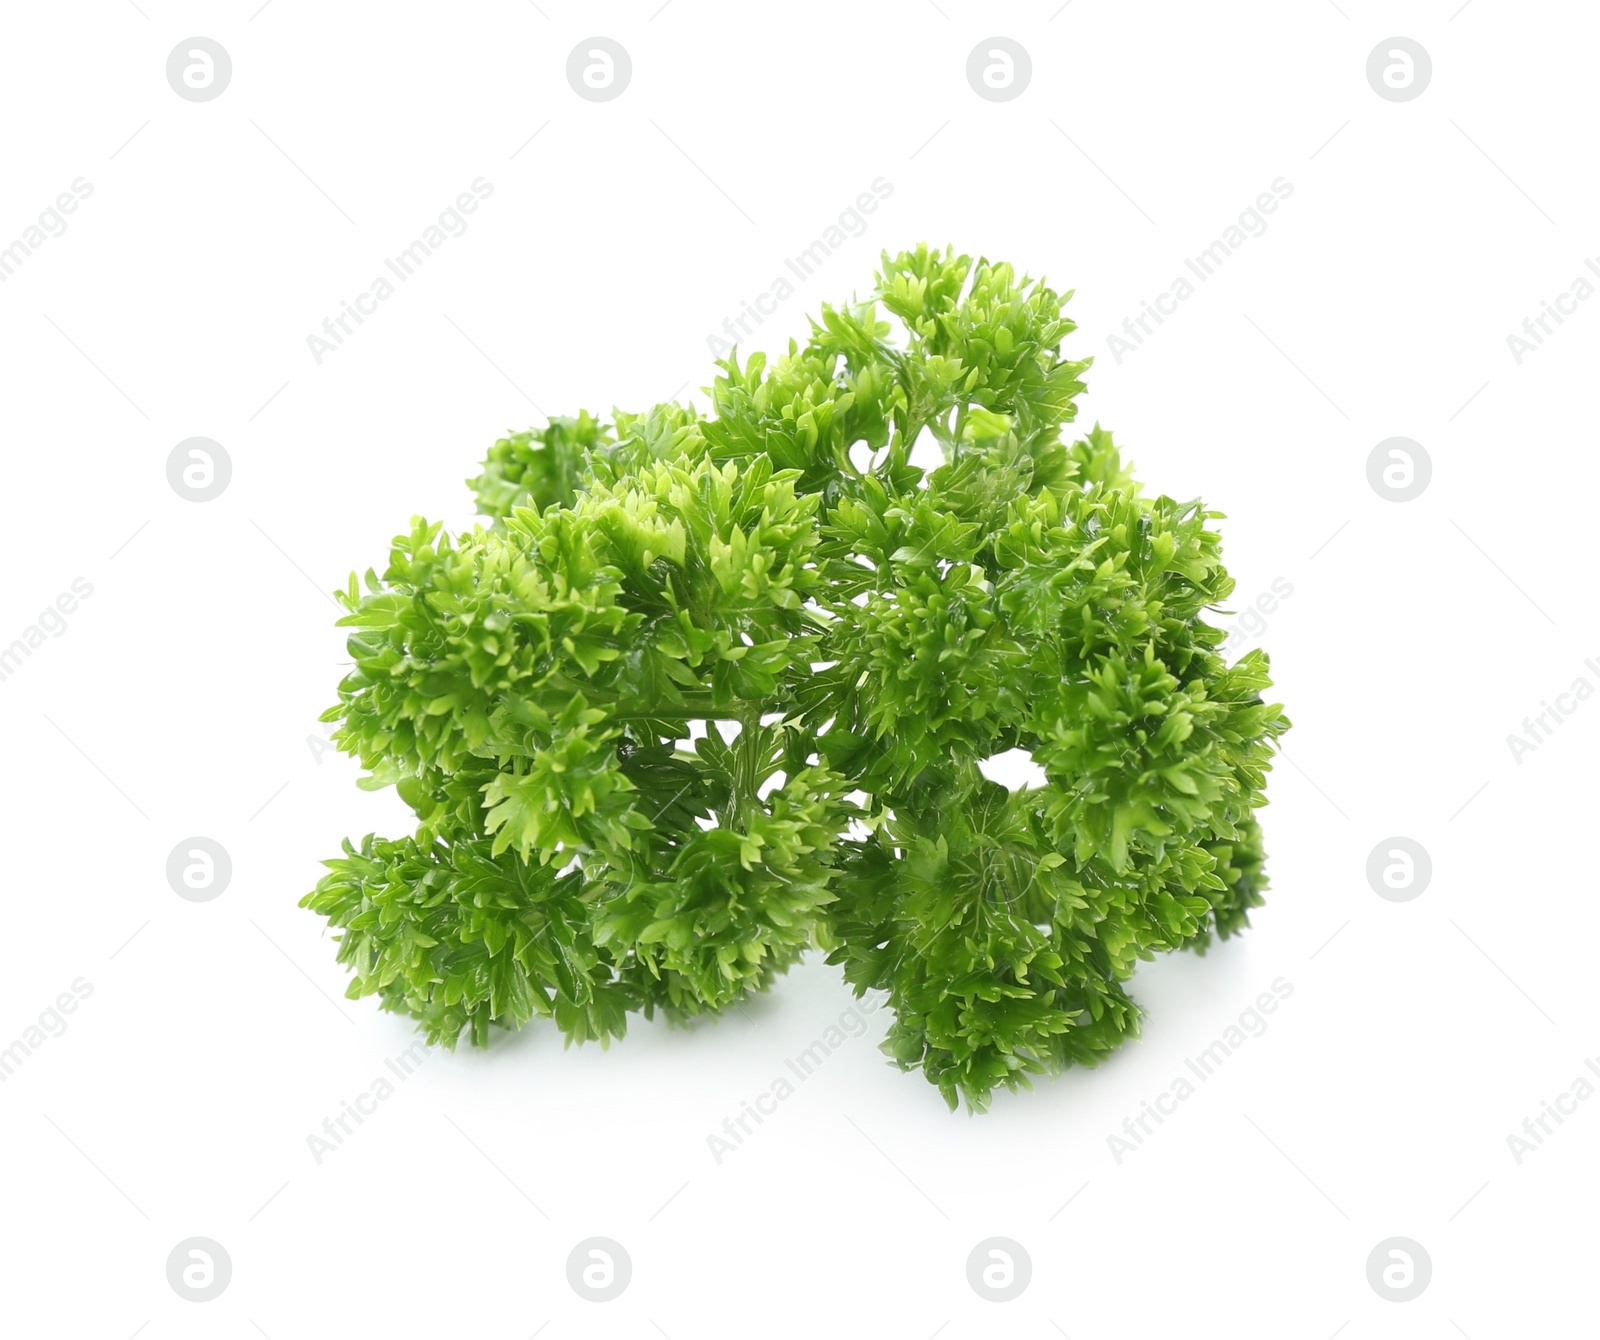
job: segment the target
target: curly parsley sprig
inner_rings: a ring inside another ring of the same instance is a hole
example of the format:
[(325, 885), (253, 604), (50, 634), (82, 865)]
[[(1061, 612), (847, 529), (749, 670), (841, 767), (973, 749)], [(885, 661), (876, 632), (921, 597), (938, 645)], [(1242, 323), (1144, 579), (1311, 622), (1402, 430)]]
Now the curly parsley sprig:
[[(953, 1107), (1105, 1055), (1138, 1030), (1139, 1012), (1122, 987), (1140, 959), (1238, 933), (1266, 887), (1258, 810), (1276, 738), (1287, 728), (1259, 650), (1228, 666), (1208, 615), (1233, 589), (1204, 505), (1145, 495), (1103, 429), (1068, 438), (1088, 361), (1064, 357), (1066, 295), (999, 263), (922, 247), (884, 260), (871, 300), (824, 308), (803, 348), (720, 362), (708, 415), (673, 403), (603, 421), (585, 412), (498, 440), (470, 485), (489, 524), (452, 538), (421, 518), (395, 540), (387, 569), (341, 591), (353, 665), (328, 713), (338, 744), (417, 813), (415, 836), (348, 843), (305, 903), (336, 927), (353, 997), (374, 994), (446, 1046), (547, 1015), (571, 1041), (609, 1041), (635, 1011), (679, 1020), (725, 1011), (818, 947), (858, 992), (884, 991), (894, 1016), (884, 1050), (904, 1069), (920, 1068)], [(985, 779), (980, 763), (1015, 748), (1031, 754), (1045, 781), (1013, 792)], [(912, 464), (919, 441), (935, 444), (942, 465)]]

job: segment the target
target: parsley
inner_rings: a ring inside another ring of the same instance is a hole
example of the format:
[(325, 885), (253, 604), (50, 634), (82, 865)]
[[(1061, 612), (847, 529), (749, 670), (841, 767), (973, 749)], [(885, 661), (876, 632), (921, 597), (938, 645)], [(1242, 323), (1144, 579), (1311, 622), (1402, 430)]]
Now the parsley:
[[(1140, 959), (1239, 932), (1266, 885), (1257, 820), (1274, 741), (1286, 727), (1260, 650), (1227, 665), (1206, 614), (1233, 590), (1203, 504), (1144, 495), (1103, 429), (1064, 441), (1088, 363), (1062, 356), (1067, 297), (998, 263), (923, 248), (885, 260), (871, 301), (824, 309), (804, 347), (720, 362), (709, 416), (672, 403), (602, 421), (584, 413), (497, 441), (471, 485), (490, 524), (452, 538), (419, 517), (394, 543), (387, 569), (341, 591), (353, 665), (330, 712), (337, 744), (417, 812), (414, 836), (349, 843), (305, 903), (337, 927), (352, 998), (374, 994), (446, 1046), (547, 1015), (571, 1040), (608, 1042), (635, 1011), (680, 1020), (728, 1009), (819, 946), (859, 993), (884, 991), (895, 1017), (884, 1048), (902, 1068), (920, 1068), (954, 1108), (1074, 1063), (1093, 1065), (1138, 1029), (1139, 1011), (1122, 986)], [(979, 763), (1013, 748), (1029, 752), (1048, 781), (1012, 792), (984, 778)], [(945, 463), (927, 472), (911, 462), (919, 438), (935, 443)], [(691, 721), (711, 724), (690, 749)]]

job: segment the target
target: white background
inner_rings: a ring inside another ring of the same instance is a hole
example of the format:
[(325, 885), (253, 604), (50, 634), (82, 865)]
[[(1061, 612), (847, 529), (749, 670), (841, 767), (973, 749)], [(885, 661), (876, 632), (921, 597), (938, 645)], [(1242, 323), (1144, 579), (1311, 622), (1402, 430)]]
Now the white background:
[[(497, 0), (454, 6), (89, 0), (4, 7), (0, 247), (82, 176), (94, 192), (0, 287), (0, 412), (7, 547), (0, 645), (82, 577), (94, 593), (0, 688), (6, 857), (0, 961), (0, 1046), (82, 977), (93, 994), (1, 1084), (0, 1331), (48, 1337), (776, 1336), (1499, 1337), (1590, 1333), (1599, 1102), (1585, 1103), (1518, 1165), (1506, 1140), (1600, 1055), (1592, 957), (1595, 700), (1518, 764), (1506, 737), (1600, 658), (1591, 553), (1599, 303), (1584, 305), (1518, 366), (1505, 340), (1600, 253), (1594, 161), (1596, 15), (1580, 4), (1280, 0), (1238, 5), (878, 0), (781, 6)], [(1077, 290), (1070, 352), (1096, 355), (1079, 423), (1112, 427), (1152, 489), (1218, 506), (1241, 606), (1279, 579), (1293, 587), (1260, 636), (1294, 725), (1264, 813), (1273, 890), (1246, 937), (1139, 972), (1145, 1034), (1098, 1071), (1072, 1072), (970, 1119), (879, 1055), (880, 1014), (719, 1166), (706, 1140), (851, 1005), (838, 971), (813, 962), (745, 1013), (688, 1033), (641, 1023), (617, 1046), (566, 1051), (548, 1026), (428, 1060), (320, 1167), (306, 1140), (413, 1041), (406, 1021), (351, 1001), (319, 919), (295, 907), (343, 836), (405, 830), (399, 801), (358, 791), (353, 763), (316, 747), (345, 653), (327, 589), (376, 564), (413, 513), (468, 524), (466, 478), (496, 435), (578, 409), (639, 408), (710, 381), (707, 338), (882, 176), (893, 195), (759, 332), (758, 348), (804, 333), (806, 312), (869, 287), (880, 249), (948, 241)], [(456, 236), (319, 367), (306, 340), (480, 176), (494, 192)], [(1107, 339), (1280, 176), (1293, 196), (1163, 327), (1119, 363)], [(1120, 1164), (1107, 1141), (1279, 977), (1294, 991), (1256, 1036)], [(565, 81), (567, 53), (597, 32), (629, 50), (633, 83), (611, 103), (584, 102)], [(566, 1285), (568, 1251), (594, 1234), (626, 1246), (634, 1280), (614, 1303), (590, 1304)], [(167, 53), (200, 33), (232, 54), (233, 82), (215, 102), (182, 101), (165, 81)], [(194, 834), (226, 847), (234, 877), (215, 902), (180, 901), (165, 881), (167, 853)], [(968, 52), (996, 33), (1029, 50), (1033, 82), (1010, 103), (980, 100), (965, 81)], [(1367, 53), (1401, 33), (1432, 54), (1433, 82), (1414, 102), (1386, 102), (1366, 82)], [(226, 1246), (234, 1277), (213, 1303), (178, 1298), (164, 1275), (173, 1244), (199, 1234)], [(966, 1283), (972, 1246), (998, 1234), (1025, 1246), (1034, 1280), (1014, 1303), (985, 1302)], [(234, 478), (215, 502), (189, 503), (167, 486), (168, 452), (195, 434), (225, 445)], [(1402, 834), (1432, 854), (1433, 881), (1413, 902), (1382, 901), (1366, 882), (1368, 852)], [(1395, 434), (1424, 444), (1434, 478), (1415, 502), (1388, 502), (1367, 484), (1367, 454)], [(1425, 1246), (1434, 1278), (1417, 1301), (1391, 1303), (1367, 1285), (1368, 1252), (1395, 1234)]]

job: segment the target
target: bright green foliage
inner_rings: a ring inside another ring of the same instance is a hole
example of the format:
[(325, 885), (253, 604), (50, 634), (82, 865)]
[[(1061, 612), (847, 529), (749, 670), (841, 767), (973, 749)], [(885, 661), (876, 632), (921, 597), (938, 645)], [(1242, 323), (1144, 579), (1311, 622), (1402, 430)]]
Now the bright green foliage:
[[(339, 928), (353, 996), (376, 994), (445, 1044), (548, 1014), (571, 1040), (617, 1037), (633, 1010), (683, 1019), (735, 1005), (813, 948), (823, 948), (857, 991), (884, 991), (895, 1017), (884, 1049), (904, 1068), (920, 1067), (950, 1103), (984, 1107), (995, 1088), (1100, 1058), (1138, 1030), (1139, 1012), (1121, 987), (1140, 959), (1239, 932), (1265, 886), (1258, 809), (1274, 742), (1289, 723), (1265, 700), (1267, 657), (1254, 650), (1229, 667), (1207, 616), (1233, 589), (1203, 505), (1143, 495), (1106, 431), (1063, 440), (1088, 363), (1062, 357), (1066, 297), (1004, 265), (922, 248), (884, 261), (872, 302), (824, 309), (807, 346), (720, 363), (709, 416), (672, 404), (602, 422), (585, 413), (498, 441), (472, 486), (492, 525), (452, 539), (421, 519), (395, 541), (387, 571), (342, 591), (354, 665), (329, 713), (339, 745), (417, 811), (416, 837), (349, 845), (305, 903)], [(1018, 748), (1044, 770), (1044, 784), (1011, 792), (984, 777), (980, 763)], [(910, 461), (919, 438), (932, 440), (945, 463), (927, 472)]]

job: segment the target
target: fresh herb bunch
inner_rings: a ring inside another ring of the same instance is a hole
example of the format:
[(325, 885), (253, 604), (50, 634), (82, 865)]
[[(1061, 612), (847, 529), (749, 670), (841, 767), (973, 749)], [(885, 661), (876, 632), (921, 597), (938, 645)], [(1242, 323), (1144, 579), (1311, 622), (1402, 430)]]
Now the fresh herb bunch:
[[(1225, 664), (1222, 633), (1203, 618), (1233, 590), (1202, 503), (1145, 497), (1103, 429), (1066, 442), (1088, 361), (1063, 357), (1065, 295), (997, 263), (922, 247), (884, 260), (871, 301), (824, 309), (804, 347), (720, 362), (708, 416), (673, 403), (603, 422), (585, 413), (497, 441), (472, 486), (491, 524), (453, 538), (421, 519), (395, 540), (387, 570), (341, 592), (354, 666), (325, 717), (376, 788), (393, 784), (419, 818), (414, 836), (349, 843), (305, 903), (337, 926), (352, 998), (374, 993), (446, 1046), (546, 1015), (573, 1041), (620, 1036), (632, 1011), (682, 1020), (733, 1006), (818, 947), (860, 993), (883, 991), (895, 1017), (884, 1048), (902, 1068), (920, 1067), (953, 1107), (1074, 1063), (1092, 1065), (1138, 1029), (1139, 1012), (1122, 987), (1138, 960), (1239, 932), (1266, 886), (1258, 809), (1275, 739), (1287, 728), (1259, 650)], [(980, 764), (1011, 749), (1030, 754), (1046, 781), (1012, 792), (986, 778)], [(945, 463), (929, 471), (912, 464), (913, 446), (931, 437)]]

